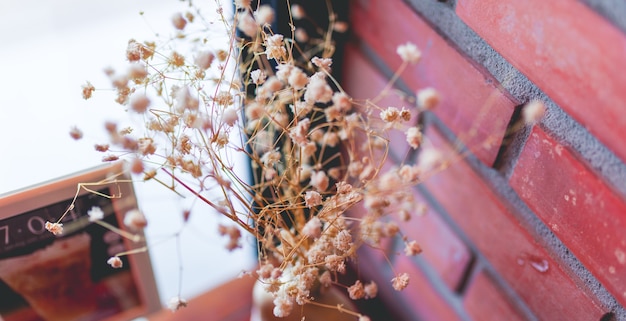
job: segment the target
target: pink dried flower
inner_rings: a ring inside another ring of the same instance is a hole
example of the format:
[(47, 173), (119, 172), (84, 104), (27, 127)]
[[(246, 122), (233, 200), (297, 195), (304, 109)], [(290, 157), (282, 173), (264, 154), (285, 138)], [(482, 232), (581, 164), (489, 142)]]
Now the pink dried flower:
[(194, 62), (200, 69), (204, 70), (209, 69), (215, 57), (215, 55), (210, 51), (203, 51), (198, 54), (195, 59)]
[(320, 58), (316, 56), (311, 59), (312, 63), (319, 68), (324, 71), (329, 72), (331, 71), (332, 59), (333, 58)]
[(82, 85), (82, 98), (86, 100), (92, 97), (92, 93), (95, 91), (95, 87), (89, 82), (87, 80), (86, 84)]
[(145, 94), (141, 93), (135, 93), (130, 99), (130, 105), (132, 110), (138, 113), (144, 113), (147, 109), (150, 104), (150, 100), (149, 99)]
[(420, 171), (418, 167), (409, 165), (404, 165), (399, 169), (398, 173), (400, 176), (403, 182), (408, 183), (417, 182), (419, 179)]
[(392, 279), (392, 284), (393, 288), (397, 291), (401, 291), (407, 287), (409, 283), (410, 278), (408, 274), (406, 273), (402, 273)]
[(323, 287), (329, 287), (332, 283), (332, 278), (331, 273), (327, 270), (326, 269), (319, 277), (319, 281)]
[(292, 312), (293, 306), (293, 301), (285, 294), (280, 295), (280, 293), (274, 300), (273, 302), (275, 306), (273, 310), (273, 313), (275, 316), (280, 318), (288, 316)]
[(71, 128), (70, 133), (69, 133), (71, 137), (75, 140), (79, 140), (83, 137), (83, 133), (80, 129), (75, 126)]
[(144, 172), (144, 166), (143, 161), (139, 158), (135, 158), (131, 161), (130, 166), (130, 171), (135, 174), (140, 174)]
[(292, 17), (296, 20), (303, 19), (306, 15), (305, 11), (304, 10), (301, 6), (297, 4), (293, 4), (291, 7), (291, 13)]
[(309, 80), (307, 76), (300, 68), (296, 67), (292, 68), (288, 78), (288, 82), (294, 89), (299, 90), (304, 88), (307, 84)]
[(370, 299), (374, 298), (376, 297), (378, 292), (378, 288), (377, 284), (373, 281), (371, 281), (371, 282), (365, 285), (364, 288), (365, 294), (365, 298)]
[(440, 151), (436, 149), (431, 147), (432, 148), (426, 148), (421, 151), (418, 158), (417, 166), (421, 172), (427, 172), (436, 169), (443, 164), (444, 159), (443, 155)]
[(237, 27), (247, 36), (252, 38), (256, 37), (257, 33), (259, 30), (259, 26), (254, 18), (248, 13), (245, 13), (241, 14), (237, 14), (238, 19), (239, 17)]
[(134, 230), (138, 230), (142, 229), (147, 226), (147, 221), (143, 213), (137, 209), (134, 209), (129, 211), (125, 214), (124, 221), (124, 225)]
[(407, 256), (414, 256), (419, 254), (422, 252), (422, 248), (419, 245), (414, 239), (413, 241), (407, 242), (405, 245), (404, 251)]
[(54, 235), (61, 235), (63, 232), (63, 224), (61, 223), (53, 223), (46, 221), (45, 225), (45, 229), (52, 233)]
[(121, 268), (123, 265), (123, 263), (121, 259), (117, 256), (112, 256), (114, 257), (110, 257), (107, 261), (107, 264), (114, 268)]
[(143, 64), (139, 63), (134, 63), (129, 66), (127, 73), (127, 76), (131, 79), (136, 82), (139, 82), (144, 79), (148, 76), (148, 73), (145, 66)]
[(232, 127), (236, 122), (238, 119), (238, 113), (236, 109), (234, 108), (229, 107), (224, 110), (222, 117), (223, 120), (227, 125)]
[(321, 232), (322, 224), (319, 218), (317, 217), (313, 217), (305, 224), (302, 230), (302, 234), (307, 236), (313, 239), (317, 239), (321, 236)]
[(116, 155), (112, 154), (107, 154), (107, 155), (102, 157), (102, 162), (112, 162), (117, 160), (120, 158)]
[(409, 63), (413, 64), (417, 63), (420, 59), (421, 57), (421, 53), (420, 51), (415, 44), (408, 42), (399, 46), (398, 47), (396, 51), (403, 61)]
[(339, 108), (342, 112), (347, 112), (351, 110), (352, 104), (351, 98), (345, 93), (343, 92), (338, 92), (334, 94), (333, 93), (332, 102), (333, 100), (333, 105)]
[(309, 142), (307, 138), (309, 128), (310, 124), (310, 120), (307, 118), (299, 121), (297, 125), (293, 127), (289, 130), (289, 135), (294, 143), (302, 146), (307, 144)]
[(352, 241), (352, 237), (349, 230), (341, 230), (335, 237), (333, 240), (333, 244), (336, 249), (343, 252), (347, 252), (353, 245)]
[(305, 92), (304, 97), (305, 101), (312, 104), (317, 102), (322, 103), (327, 103), (331, 101), (334, 93), (331, 87), (327, 83), (324, 75), (319, 73), (319, 72), (311, 76)]
[(283, 45), (283, 35), (279, 34), (274, 34), (274, 35), (267, 37), (265, 42), (266, 48), (266, 53), (268, 60), (273, 58), (278, 62), (286, 53), (286, 49)]
[(360, 280), (356, 280), (356, 282), (351, 286), (347, 288), (349, 295), (349, 297), (353, 300), (357, 300), (365, 297), (365, 292), (364, 287), (361, 281)]
[(254, 13), (257, 23), (262, 26), (268, 24), (272, 24), (275, 18), (275, 13), (274, 9), (269, 5), (265, 4), (260, 6), (256, 12)]
[(172, 23), (176, 29), (181, 30), (183, 30), (188, 22), (186, 20), (181, 13), (175, 13), (172, 17), (171, 19)]
[(339, 33), (344, 33), (348, 30), (349, 26), (347, 22), (341, 21), (337, 21), (333, 26), (333, 30)]
[(329, 184), (329, 179), (325, 172), (323, 171), (314, 171), (311, 175), (310, 182), (311, 186), (316, 189), (316, 190), (321, 192), (325, 191), (328, 188)]
[(313, 155), (317, 149), (317, 145), (313, 142), (309, 142), (302, 146), (301, 145), (302, 149), (303, 155), (308, 157)]
[(308, 34), (304, 28), (296, 28), (296, 29), (294, 32), (294, 38), (295, 38), (297, 42), (304, 43), (308, 42), (309, 39), (309, 35)]
[(435, 108), (439, 104), (441, 99), (439, 93), (433, 88), (425, 88), (417, 92), (417, 105), (421, 108), (427, 110), (431, 110)]
[(389, 107), (384, 110), (380, 112), (380, 118), (384, 121), (388, 123), (396, 121), (400, 116), (400, 111), (395, 107)]
[(543, 102), (539, 100), (533, 100), (524, 106), (523, 110), (522, 108), (523, 117), (525, 124), (531, 125), (536, 123), (541, 120), (545, 114), (546, 108)]
[(419, 148), (423, 140), (423, 136), (421, 131), (419, 127), (411, 127), (407, 129), (406, 134), (406, 140), (410, 146), (414, 149), (415, 149)]
[(260, 69), (254, 69), (250, 74), (250, 76), (254, 84), (260, 85), (264, 83), (267, 77), (264, 71)]
[(96, 151), (101, 152), (105, 152), (109, 150), (109, 145), (107, 144), (95, 144), (94, 147)]
[(325, 257), (324, 260), (326, 268), (327, 268), (331, 271), (335, 271), (341, 273), (345, 272), (346, 267), (345, 264), (345, 259), (341, 256), (334, 254), (332, 254)]
[[(322, 204), (322, 198), (320, 194), (316, 191), (307, 191), (305, 194), (305, 202), (307, 207), (310, 208)], [(307, 223), (307, 225), (313, 221), (313, 219)], [(316, 220), (319, 221), (319, 219)], [(305, 227), (306, 229), (306, 224)]]

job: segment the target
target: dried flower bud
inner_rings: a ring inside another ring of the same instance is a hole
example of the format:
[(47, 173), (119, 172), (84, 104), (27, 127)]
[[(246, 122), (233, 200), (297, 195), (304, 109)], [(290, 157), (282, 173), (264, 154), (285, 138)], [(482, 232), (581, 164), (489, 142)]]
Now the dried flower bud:
[(107, 264), (114, 268), (119, 268), (123, 267), (123, 263), (121, 259), (119, 257), (115, 256), (112, 256), (114, 257), (110, 257), (107, 261)]
[(168, 303), (168, 308), (173, 312), (175, 312), (182, 308), (187, 307), (188, 303), (185, 299), (178, 297), (172, 297)]
[(185, 27), (187, 23), (187, 22), (181, 13), (175, 13), (172, 17), (171, 19), (172, 23), (176, 29), (181, 30), (183, 30)]
[(404, 251), (407, 256), (414, 256), (421, 253), (422, 251), (422, 249), (417, 242), (414, 240), (405, 244), (405, 246)]
[(298, 20), (302, 19), (307, 16), (304, 10), (301, 6), (297, 4), (293, 4), (291, 7), (291, 14), (293, 18), (293, 19)]
[(401, 291), (408, 286), (410, 278), (408, 274), (406, 273), (402, 273), (392, 279), (392, 284), (393, 288), (397, 291)]
[(130, 99), (130, 105), (132, 110), (138, 113), (145, 113), (150, 104), (150, 100), (145, 94), (141, 93), (135, 93)]
[(134, 230), (140, 230), (147, 226), (147, 221), (143, 213), (136, 209), (130, 210), (132, 211), (127, 212), (124, 218), (124, 225)]
[(425, 110), (431, 110), (435, 108), (439, 103), (441, 99), (439, 93), (433, 88), (425, 88), (417, 92), (417, 103), (419, 107)]
[(97, 206), (93, 206), (87, 213), (89, 218), (90, 223), (91, 222), (99, 220), (102, 220), (104, 217), (104, 213), (101, 208)]
[(420, 51), (415, 44), (408, 42), (407, 43), (399, 46), (398, 47), (396, 51), (403, 61), (409, 63), (413, 64), (417, 63), (420, 59), (421, 57), (421, 53)]
[(423, 136), (421, 131), (420, 128), (416, 127), (410, 127), (406, 132), (406, 140), (410, 146), (414, 149), (415, 149), (419, 148), (423, 140)]
[(357, 300), (365, 297), (365, 292), (364, 287), (361, 281), (360, 280), (356, 280), (355, 284), (354, 284), (347, 289), (349, 294), (349, 297), (353, 300)]
[(213, 53), (209, 51), (203, 51), (198, 54), (195, 59), (195, 63), (200, 69), (204, 70), (209, 69), (215, 57)]
[(92, 97), (92, 93), (95, 91), (95, 87), (89, 82), (87, 80), (86, 84), (82, 85), (82, 98), (86, 100)]
[(255, 17), (258, 24), (262, 26), (268, 24), (272, 24), (275, 18), (275, 12), (271, 5), (266, 4), (262, 5), (261, 5), (255, 13)]
[(70, 133), (69, 133), (71, 137), (75, 140), (80, 140), (83, 136), (83, 132), (75, 126), (71, 128)]
[(63, 232), (63, 224), (61, 223), (53, 223), (46, 221), (45, 225), (45, 229), (55, 235), (61, 235)]

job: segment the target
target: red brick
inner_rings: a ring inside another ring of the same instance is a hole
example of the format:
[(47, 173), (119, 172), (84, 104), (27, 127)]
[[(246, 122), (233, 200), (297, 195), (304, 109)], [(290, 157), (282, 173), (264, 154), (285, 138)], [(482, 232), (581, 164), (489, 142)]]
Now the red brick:
[[(412, 218), (407, 222), (402, 222), (398, 221), (403, 233), (411, 240), (416, 240), (424, 251), (419, 255), (424, 258), (426, 262), (434, 268), (451, 290), (457, 289), (467, 269), (472, 257), (469, 249), (443, 220), (440, 215), (432, 207), (428, 207), (424, 216), (418, 216), (418, 209), (414, 210), (412, 214)], [(418, 202), (425, 205), (428, 204), (416, 190), (413, 195)], [(398, 255), (404, 255), (403, 252)]]
[(621, 303), (626, 305), (626, 235), (626, 203), (567, 149), (555, 141), (539, 128), (535, 126), (529, 139), (524, 148), (510, 181), (511, 185), (534, 212), (542, 219), (573, 253), (605, 286)]
[(605, 144), (616, 152), (622, 159), (626, 160), (626, 147), (618, 137), (624, 137), (626, 133), (626, 117), (622, 114), (626, 103), (626, 73), (617, 71), (626, 67), (626, 36), (579, 1), (571, 0), (480, 0), (459, 0), (456, 9), (459, 16), (505, 58), (509, 61), (565, 110), (586, 127)]
[(402, 0), (362, 0), (352, 2), (351, 17), (354, 32), (392, 69), (397, 69), (402, 63), (396, 52), (398, 46), (410, 41), (416, 44), (423, 51), (422, 59), (418, 64), (408, 66), (401, 79), (414, 90), (430, 86), (440, 91), (443, 97), (442, 104), (434, 111), (476, 155), (486, 164), (491, 165), (496, 157), (503, 135), (516, 103), (499, 89), (496, 81), (482, 69), (476, 66), (448, 43), (420, 18)]
[[(464, 160), (452, 160), (448, 168), (433, 175), (424, 183), (428, 189), (454, 220), (465, 232), (484, 256), (488, 259), (498, 272), (527, 305), (542, 320), (599, 320), (605, 311), (589, 293), (589, 289), (579, 288), (580, 280), (575, 281), (569, 277), (567, 273), (517, 220), (503, 202), (473, 169)], [(445, 152), (451, 150), (440, 134), (431, 128), (426, 134), (434, 145)]]
[[(384, 76), (352, 45), (347, 45), (345, 51), (344, 60), (344, 69), (342, 75), (342, 85), (344, 90), (354, 99), (355, 103), (360, 106), (365, 106), (381, 92), (388, 83), (388, 79)], [(395, 88), (390, 88), (393, 90), (388, 94), (383, 96), (380, 100), (376, 102), (377, 106), (384, 108), (392, 106), (398, 108), (405, 107), (412, 111), (412, 120), (406, 123), (407, 126), (414, 125), (416, 121), (417, 110), (414, 105), (404, 100), (397, 94), (401, 93)], [(390, 144), (390, 152), (398, 158), (404, 160), (410, 148), (406, 141), (406, 136), (400, 130), (390, 130), (387, 137)]]
[(405, 273), (409, 274), (410, 278), (409, 285), (405, 289), (400, 292), (396, 292), (400, 298), (406, 305), (410, 309), (417, 315), (416, 319), (426, 321), (430, 320), (434, 321), (449, 320), (460, 320), (460, 319), (446, 300), (431, 284), (427, 276), (412, 262), (410, 258), (404, 257), (400, 257), (395, 263), (394, 268), (397, 274)]
[(470, 284), (464, 296), (463, 304), (468, 314), (474, 320), (487, 321), (494, 320), (492, 321), (507, 320), (512, 321), (525, 319), (515, 308), (512, 304), (497, 286), (486, 272), (482, 271), (475, 275)]

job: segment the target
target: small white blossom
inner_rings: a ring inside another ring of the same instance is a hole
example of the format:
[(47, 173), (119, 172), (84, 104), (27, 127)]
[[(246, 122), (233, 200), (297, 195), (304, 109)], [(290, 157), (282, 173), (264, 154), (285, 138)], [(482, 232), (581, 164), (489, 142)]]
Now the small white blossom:
[(93, 206), (87, 213), (89, 217), (89, 221), (94, 222), (92, 221), (102, 220), (104, 217), (104, 213), (101, 208), (97, 206)]
[(172, 311), (174, 312), (178, 310), (187, 306), (188, 302), (184, 299), (177, 296), (170, 299), (168, 303), (168, 308)]
[(420, 51), (415, 44), (408, 42), (405, 44), (399, 45), (396, 51), (399, 56), (401, 57), (404, 62), (412, 63), (412, 64), (416, 63), (420, 60), (421, 56), (421, 52)]

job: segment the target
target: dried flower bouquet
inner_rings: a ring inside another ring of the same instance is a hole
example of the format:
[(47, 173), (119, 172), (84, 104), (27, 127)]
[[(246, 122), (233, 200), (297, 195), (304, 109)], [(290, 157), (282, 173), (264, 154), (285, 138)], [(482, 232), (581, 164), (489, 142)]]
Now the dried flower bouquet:
[[(217, 233), (229, 239), (227, 249), (234, 250), (240, 246), (243, 230), (258, 239), (259, 267), (255, 274), (274, 299), (274, 314), (280, 318), (296, 312), (295, 305), (317, 304), (310, 291), (315, 284), (325, 287), (335, 284), (350, 262), (356, 261), (359, 246), (380, 247), (381, 237), (400, 237), (405, 244), (405, 254), (412, 256), (421, 253), (420, 244), (403, 236), (398, 225), (385, 219), (390, 213), (408, 221), (411, 211), (418, 206), (404, 187), (418, 184), (424, 174), (442, 169), (447, 165), (442, 154), (432, 149), (425, 150), (418, 163), (389, 168), (384, 166), (389, 148), (389, 132), (403, 132), (411, 149), (420, 149), (423, 139), (421, 129), (415, 125), (416, 113), (433, 108), (439, 103), (439, 94), (430, 87), (416, 93), (417, 108), (378, 106), (380, 98), (391, 93), (391, 84), (370, 100), (356, 101), (348, 95), (332, 72), (336, 37), (348, 31), (347, 21), (339, 19), (328, 0), (325, 21), (312, 20), (304, 5), (293, 2), (288, 7), (288, 31), (284, 35), (271, 28), (277, 14), (272, 7), (243, 0), (236, 0), (234, 19), (229, 20), (220, 8), (218, 16), (228, 33), (230, 47), (225, 50), (211, 50), (204, 35), (214, 24), (189, 2), (186, 12), (176, 13), (171, 22), (177, 33), (176, 37), (159, 42), (129, 41), (126, 56), (130, 67), (124, 72), (106, 70), (116, 93), (115, 102), (127, 107), (131, 116), (142, 120), (143, 128), (120, 128), (114, 123), (105, 123), (110, 141), (95, 146), (96, 151), (104, 153), (103, 161), (126, 160), (128, 170), (139, 180), (156, 180), (175, 193), (190, 193), (231, 221), (232, 225), (220, 225)], [(386, 285), (360, 281), (343, 286), (352, 300), (374, 298), (379, 286), (391, 286), (399, 291), (407, 287), (410, 275), (400, 272)], [(407, 43), (398, 47), (397, 52), (403, 62), (394, 79), (409, 65), (419, 62), (421, 54), (415, 45)], [(253, 177), (243, 177), (234, 169), (233, 155), (244, 153), (250, 159)], [(124, 223), (137, 230), (147, 223), (139, 210), (128, 213)], [(48, 231), (57, 234), (62, 233), (61, 219), (47, 223)], [(358, 203), (366, 212), (357, 218), (345, 214)], [(370, 320), (367, 316), (335, 306), (327, 306), (353, 315), (361, 321)], [(83, 88), (83, 98), (89, 99), (96, 88), (88, 82)], [(171, 308), (176, 309), (187, 304), (182, 298), (174, 298)], [(120, 253), (107, 261), (114, 268), (120, 266)], [(75, 127), (70, 134), (79, 140), (83, 133)], [(93, 222), (100, 222), (95, 209)]]

